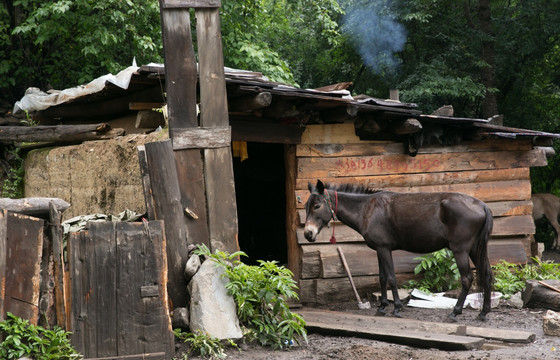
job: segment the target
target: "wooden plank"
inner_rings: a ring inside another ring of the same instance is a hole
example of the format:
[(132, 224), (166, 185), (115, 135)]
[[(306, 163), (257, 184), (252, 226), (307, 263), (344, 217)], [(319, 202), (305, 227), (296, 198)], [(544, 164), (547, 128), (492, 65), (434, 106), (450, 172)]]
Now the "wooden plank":
[[(298, 226), (297, 212), (296, 206), (290, 197), (286, 197), (286, 238), (288, 262), (288, 267), (295, 276), (296, 282), (299, 278), (301, 264), (299, 260), (300, 253), (296, 234), (296, 230)], [(291, 145), (284, 145), (284, 164), (285, 172), (286, 194), (292, 194), (295, 190), (296, 166), (295, 146)]]
[[(530, 180), (530, 168), (514, 168), (512, 169), (480, 170), (468, 171), (449, 171), (437, 173), (399, 174), (356, 177), (328, 178), (321, 178), (322, 182), (333, 184), (340, 184), (344, 183), (359, 184), (376, 189), (391, 187), (425, 186), (430, 185), (457, 184), (522, 180)], [(299, 177), (296, 182), (296, 188), (299, 190), (306, 190), (309, 182), (315, 183), (317, 178), (303, 178)]]
[(219, 9), (215, 8), (213, 9), (197, 9), (195, 13), (197, 22), (197, 40), (199, 60), (200, 94), (200, 120), (201, 126), (207, 127), (216, 126), (228, 126), (228, 116), (227, 95), (225, 83), (224, 68), (221, 37)]
[(170, 138), (173, 138), (173, 130), (176, 128), (197, 127), (198, 123), (196, 109), (197, 97), (196, 93), (197, 81), (197, 65), (192, 40), (190, 13), (188, 9), (167, 9), (160, 1), (160, 7), (164, 52), (166, 96), (168, 110)]
[[(463, 184), (438, 185), (426, 186), (402, 187), (389, 187), (382, 190), (384, 190), (402, 193), (433, 192), (460, 192), (477, 198), (485, 202), (500, 201), (526, 201), (530, 199), (531, 193), (531, 182), (523, 180), (515, 180), (513, 181), (506, 181), (479, 183)], [(309, 190), (296, 190), (295, 195), (298, 208), (303, 208), (309, 196)]]
[(426, 173), (448, 171), (486, 170), (541, 166), (545, 166), (547, 162), (545, 152), (541, 149), (534, 149), (530, 151), (506, 151), (471, 153), (420, 154), (415, 157), (411, 157), (407, 155), (382, 155), (330, 158), (298, 158), (298, 177), (303, 178), (315, 178), (359, 176), (407, 173)]
[(229, 147), (231, 144), (231, 128), (228, 126), (216, 126), (208, 128), (204, 127), (195, 128), (175, 129), (173, 137), (173, 150), (192, 149), (218, 148), (225, 147)]
[(39, 304), (41, 272), (41, 261), (43, 246), (43, 231), (44, 221), (40, 219), (8, 212), (7, 219), (6, 262), (8, 267), (5, 276), (5, 287), (4, 310), (29, 321), (36, 326), (39, 316)]
[(150, 178), (155, 205), (155, 220), (165, 220), (165, 234), (167, 241), (168, 273), (169, 279), (168, 289), (169, 297), (174, 307), (183, 307), (187, 305), (186, 283), (183, 274), (185, 265), (188, 258), (186, 222), (182, 203), (177, 170), (171, 142), (167, 140), (145, 144), (146, 155), (149, 169)]
[(208, 223), (207, 218), (207, 209), (205, 191), (205, 181), (204, 177), (202, 155), (200, 150), (196, 149), (175, 151), (175, 163), (177, 170), (178, 181), (181, 197), (181, 206), (183, 210), (188, 209), (197, 217), (187, 216), (185, 218), (187, 237), (187, 244), (204, 244), (210, 247)]
[(59, 211), (63, 212), (70, 207), (69, 203), (61, 199), (56, 198), (36, 197), (30, 198), (13, 199), (7, 198), (0, 198), (0, 209), (4, 209), (13, 212), (38, 217), (48, 218), (49, 216), (50, 202), (54, 203)]
[(54, 286), (54, 299), (56, 315), (56, 323), (61, 329), (66, 329), (67, 319), (66, 298), (67, 294), (65, 292), (66, 286), (64, 276), (63, 242), (63, 234), (61, 223), (62, 214), (58, 210), (54, 201), (50, 201), (50, 222), (49, 227), (52, 245), (53, 266)]
[[(111, 355), (127, 356), (146, 353), (161, 352), (167, 353), (171, 357), (174, 345), (166, 293), (167, 271), (166, 257), (165, 250), (164, 225), (162, 221), (151, 221), (146, 224), (138, 223), (117, 223), (116, 230), (117, 253), (116, 258), (118, 268), (116, 282), (116, 300), (118, 331), (118, 352)], [(148, 286), (154, 290), (149, 297), (143, 296), (141, 289)]]
[(94, 257), (92, 260), (95, 268), (88, 266), (90, 282), (94, 286), (89, 289), (90, 293), (88, 312), (87, 315), (94, 327), (96, 333), (96, 356), (110, 356), (118, 354), (118, 344), (117, 340), (120, 335), (118, 325), (117, 290), (117, 284), (116, 279), (118, 271), (117, 262), (117, 255), (116, 222), (93, 222), (89, 224), (90, 229), (89, 232), (91, 237), (89, 243), (86, 247), (91, 250)]
[(86, 230), (81, 232), (69, 234), (67, 251), (69, 260), (69, 269), (70, 291), (71, 303), (69, 320), (70, 324), (69, 330), (71, 333), (71, 342), (77, 351), (86, 356), (97, 356), (95, 347), (96, 343), (96, 333), (92, 331), (92, 327), (89, 319), (87, 315), (90, 297), (89, 274), (87, 270), (88, 259), (91, 255), (86, 252), (86, 247), (89, 240), (89, 234)]
[(209, 237), (212, 251), (217, 249), (231, 253), (235, 252), (239, 250), (238, 237), (238, 222), (232, 159), (231, 148), (212, 149), (204, 150), (205, 164), (205, 179), (207, 188), (206, 195), (208, 211)]
[(301, 246), (301, 263), (300, 265), (301, 271), (299, 279), (305, 279), (316, 278), (320, 277), (321, 272), (320, 259), (320, 250), (316, 248), (316, 246), (311, 245), (307, 246)]
[(494, 227), (492, 233), (493, 236), (505, 236), (518, 235), (535, 234), (535, 226), (531, 215), (521, 215), (519, 216), (503, 217), (494, 219)]
[(530, 259), (525, 248), (524, 237), (517, 237), (519, 238), (498, 239), (490, 241), (488, 244), (488, 257), (491, 265), (495, 265), (499, 263), (503, 260), (515, 264), (526, 264)]
[(354, 314), (307, 308), (304, 308), (297, 311), (306, 321), (310, 321), (316, 324), (324, 324), (336, 326), (340, 324), (344, 326), (352, 325), (365, 329), (375, 328), (378, 329), (391, 329), (396, 332), (403, 331), (410, 331), (424, 333), (436, 333), (452, 335), (453, 334), (463, 333), (470, 337), (475, 337), (512, 343), (529, 343), (535, 340), (536, 334), (530, 332), (471, 326), (454, 323), (432, 322), (402, 318), (365, 316), (361, 314)]
[(5, 306), (5, 298), (6, 290), (5, 285), (6, 281), (7, 261), (7, 218), (8, 214), (7, 210), (0, 210), (0, 321), (4, 321), (6, 319)]
[[(486, 204), (491, 211), (494, 217), (512, 216), (527, 215), (531, 215), (533, 206), (532, 201), (523, 200), (521, 201), (507, 201), (487, 202)], [(297, 212), (298, 216), (297, 217), (299, 225), (304, 226), (306, 218), (305, 209), (298, 209)], [(338, 226), (338, 222), (336, 226)]]
[(165, 352), (156, 352), (154, 353), (147, 353), (131, 355), (116, 356), (112, 356), (99, 358), (100, 357), (92, 358), (87, 358), (83, 360), (165, 360), (169, 358)]
[[(2, 126), (0, 133), (0, 141), (3, 143), (28, 142), (55, 142), (59, 143), (74, 142), (80, 142), (90, 140), (97, 140), (111, 138), (124, 134), (124, 130), (121, 129), (117, 132), (110, 132), (111, 128), (106, 122), (101, 124), (79, 125), (58, 125), (50, 126), (46, 125), (28, 126)], [(110, 133), (110, 137), (106, 136)]]
[(148, 219), (156, 219), (155, 208), (155, 202), (152, 191), (149, 170), (146, 155), (145, 146), (137, 146), (137, 151), (141, 176), (142, 179), (143, 191)]
[[(221, 38), (219, 9), (215, 8), (209, 9), (196, 9), (195, 15), (197, 20), (197, 39), (199, 59), (200, 97), (200, 105), (201, 109), (200, 122), (202, 127), (228, 126), (228, 111)], [(206, 149), (203, 151), (204, 159), (204, 167), (210, 243), (212, 251), (218, 249), (232, 253), (239, 249), (237, 238), (237, 214), (231, 148)]]
[[(317, 140), (321, 143), (311, 144), (303, 142), (297, 148), (297, 157), (337, 157), (360, 156), (392, 154), (406, 154), (403, 143), (399, 143), (382, 141), (361, 141), (357, 143), (340, 143), (336, 141), (332, 143), (324, 143), (323, 140)], [(489, 139), (487, 140), (463, 142), (454, 146), (426, 146), (419, 149), (419, 154), (442, 153), (483, 152), (506, 151), (530, 151), (533, 147), (530, 139), (504, 140)], [(306, 129), (312, 126), (334, 126), (332, 125), (308, 125)]]

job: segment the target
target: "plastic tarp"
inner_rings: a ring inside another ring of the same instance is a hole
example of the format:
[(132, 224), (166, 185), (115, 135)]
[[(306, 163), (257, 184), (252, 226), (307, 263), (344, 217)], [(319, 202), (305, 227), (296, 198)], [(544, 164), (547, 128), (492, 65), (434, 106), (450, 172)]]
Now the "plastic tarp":
[(44, 92), (37, 88), (33, 87), (27, 89), (23, 98), (15, 103), (13, 111), (14, 115), (21, 110), (30, 112), (43, 110), (69, 101), (83, 96), (99, 92), (104, 89), (108, 82), (123, 89), (127, 89), (129, 85), (133, 73), (140, 69), (134, 62), (133, 65), (121, 71), (116, 75), (108, 74), (95, 79), (87, 84), (78, 86), (60, 91), (54, 90), (48, 92)]

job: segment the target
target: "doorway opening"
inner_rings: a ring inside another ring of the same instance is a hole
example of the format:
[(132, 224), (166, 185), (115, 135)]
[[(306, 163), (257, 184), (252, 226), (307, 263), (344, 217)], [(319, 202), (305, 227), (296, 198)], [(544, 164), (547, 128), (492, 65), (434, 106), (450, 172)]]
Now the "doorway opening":
[(243, 160), (239, 157), (234, 157), (233, 162), (238, 218), (238, 238), (240, 250), (249, 255), (240, 259), (245, 263), (251, 265), (258, 264), (257, 260), (271, 261), (276, 260), (281, 265), (287, 265), (286, 222), (286, 203), (285, 182), (284, 145), (278, 144), (247, 142), (247, 158)]

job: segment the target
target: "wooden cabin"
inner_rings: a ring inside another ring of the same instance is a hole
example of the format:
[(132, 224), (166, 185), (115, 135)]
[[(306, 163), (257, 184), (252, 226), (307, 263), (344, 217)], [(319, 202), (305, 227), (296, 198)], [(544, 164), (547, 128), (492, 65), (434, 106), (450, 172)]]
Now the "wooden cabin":
[[(428, 192), (453, 191), (466, 193), (487, 202), (494, 216), (494, 227), (489, 252), (492, 265), (504, 260), (514, 263), (526, 263), (537, 251), (532, 235), (535, 231), (532, 216), (530, 167), (546, 166), (553, 139), (559, 135), (494, 125), (487, 119), (454, 118), (449, 108), (437, 115), (423, 114), (416, 105), (361, 96), (353, 98), (346, 89), (349, 83), (307, 90), (270, 82), (259, 73), (226, 69), (225, 73), (233, 158), (239, 239), (224, 239), (249, 254), (248, 263), (258, 259), (278, 261), (291, 269), (299, 283), (301, 303), (326, 303), (354, 298), (336, 248), (342, 247), (360, 294), (379, 287), (376, 253), (367, 247), (359, 234), (341, 224), (335, 226), (337, 245), (329, 243), (332, 231), (324, 230), (313, 245), (304, 239), (302, 231), (305, 220), (304, 205), (308, 196), (307, 184), (318, 179), (330, 183), (359, 183), (373, 188), (404, 192)], [(35, 118), (46, 124), (54, 122), (69, 125), (101, 122), (138, 131), (151, 130), (160, 124), (147, 125), (137, 120), (141, 113), (163, 104), (163, 65), (141, 66), (132, 73), (129, 87), (125, 90), (109, 84), (101, 92), (76, 97), (69, 102), (54, 105), (35, 113)], [(418, 254), (394, 251), (395, 266), (400, 284), (412, 277)]]

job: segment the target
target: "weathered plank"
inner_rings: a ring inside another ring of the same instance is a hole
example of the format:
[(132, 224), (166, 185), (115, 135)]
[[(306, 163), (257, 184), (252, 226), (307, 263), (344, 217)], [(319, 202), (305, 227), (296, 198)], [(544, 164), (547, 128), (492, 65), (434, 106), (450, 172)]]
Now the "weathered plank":
[[(531, 193), (531, 183), (527, 180), (515, 180), (511, 181), (504, 181), (477, 183), (454, 184), (444, 185), (419, 186), (403, 187), (390, 187), (382, 189), (384, 190), (402, 193), (433, 192), (460, 192), (477, 198), (485, 202), (502, 201), (525, 201), (530, 199)], [(303, 208), (309, 196), (309, 191), (307, 190), (296, 190), (295, 197), (298, 208)]]
[[(364, 141), (357, 143), (346, 143), (348, 135), (342, 136), (343, 140), (341, 142), (308, 144), (305, 141), (309, 135), (304, 133), (306, 137), (302, 139), (302, 144), (297, 146), (297, 157), (342, 157), (393, 154), (406, 154), (403, 144), (383, 141)], [(533, 147), (530, 139), (525, 139), (502, 141), (498, 141), (494, 139), (464, 142), (454, 146), (429, 146), (421, 147), (418, 152), (420, 154), (443, 153), (482, 152), (505, 151), (530, 151)], [(328, 126), (326, 125), (307, 125), (306, 132), (313, 126)], [(317, 130), (309, 130), (313, 133)]]
[[(296, 205), (291, 197), (286, 197), (286, 239), (288, 258), (288, 267), (295, 276), (296, 280), (299, 280), (300, 269), (301, 265), (299, 257), (300, 257), (300, 252), (295, 230), (298, 228), (298, 219)], [(295, 151), (295, 146), (291, 145), (286, 145), (284, 148), (284, 166), (286, 170), (285, 179), (286, 177), (286, 194), (292, 194), (295, 190), (295, 164), (296, 160)]]
[(203, 168), (202, 155), (200, 149), (193, 149), (189, 150), (175, 151), (175, 162), (177, 170), (178, 181), (181, 197), (181, 206), (183, 210), (187, 210), (196, 216), (189, 215), (185, 217), (188, 244), (204, 244), (210, 247), (208, 223), (207, 220), (207, 209), (205, 191), (205, 184)]
[(148, 165), (146, 155), (145, 146), (137, 146), (137, 151), (140, 171), (141, 175), (143, 188), (143, 192), (145, 203), (148, 219), (156, 219), (155, 208), (155, 201), (153, 196), (150, 177)]
[[(228, 111), (221, 38), (219, 8), (196, 9), (195, 15), (197, 20), (197, 41), (199, 58), (200, 100), (200, 124), (204, 127), (228, 126)], [(203, 150), (205, 179), (206, 185), (206, 198), (208, 210), (208, 224), (211, 249), (220, 249), (231, 253), (240, 249), (237, 240), (237, 208), (236, 203), (231, 148), (226, 148), (207, 149)]]
[(168, 271), (169, 281), (168, 289), (169, 297), (174, 307), (181, 307), (187, 304), (186, 284), (183, 274), (185, 265), (188, 258), (186, 221), (181, 201), (181, 196), (177, 170), (171, 142), (167, 140), (145, 144), (145, 148), (149, 171), (151, 185), (155, 206), (155, 220), (165, 220), (165, 234), (167, 241)]
[[(174, 343), (167, 299), (167, 270), (165, 247), (164, 225), (162, 221), (152, 221), (147, 224), (147, 229), (143, 224), (135, 223), (118, 223), (116, 229), (116, 262), (118, 269), (116, 281), (116, 306), (118, 310), (116, 321), (119, 333), (118, 340), (118, 351), (115, 355), (125, 355), (164, 352), (170, 355), (174, 353)], [(154, 290), (147, 296), (140, 290), (148, 286)]]
[(98, 140), (117, 137), (124, 134), (124, 130), (120, 129), (114, 129), (115, 131), (111, 132), (111, 127), (105, 123), (100, 124), (84, 125), (57, 125), (53, 126), (41, 125), (31, 127), (29, 126), (3, 126), (0, 130), (0, 140), (2, 143), (23, 142), (55, 142), (59, 143), (68, 142), (77, 142), (89, 140)]
[(58, 211), (62, 212), (69, 208), (70, 204), (62, 199), (54, 198), (33, 197), (31, 198), (22, 198), (18, 199), (4, 198), (0, 198), (0, 209), (4, 209), (13, 212), (32, 216), (49, 218), (49, 205), (52, 201), (56, 206)]
[(518, 235), (535, 234), (535, 226), (531, 215), (521, 215), (517, 216), (502, 217), (494, 219), (494, 227), (492, 233), (493, 236), (507, 236)]
[(546, 155), (542, 149), (534, 149), (530, 151), (505, 151), (469, 153), (419, 154), (414, 158), (407, 155), (381, 155), (329, 158), (298, 158), (298, 177), (303, 178), (315, 178), (338, 177), (409, 173), (423, 173), (451, 171), (485, 170), (542, 166), (547, 164)]
[(175, 129), (173, 137), (173, 150), (191, 149), (200, 148), (198, 149), (212, 148), (229, 147), (231, 144), (231, 128), (228, 126), (216, 126), (208, 128), (203, 128), (201, 127), (195, 128)]
[[(478, 171), (454, 171), (435, 173), (402, 174), (382, 175), (359, 177), (327, 178), (320, 178), (324, 183), (338, 184), (345, 183), (358, 184), (375, 189), (391, 187), (402, 187), (453, 184), (475, 183), (488, 182), (523, 180), (530, 180), (530, 168), (514, 168), (512, 169), (480, 170)], [(296, 182), (296, 189), (303, 190), (307, 188), (309, 182), (315, 183), (317, 178), (298, 178)]]
[[(90, 230), (71, 234), (69, 250), (73, 302), (72, 309), (72, 342), (76, 349), (89, 358), (117, 358), (140, 354), (165, 352), (168, 359), (174, 351), (166, 288), (167, 278), (167, 270), (163, 221), (152, 221), (147, 223), (116, 223), (112, 222), (90, 223)], [(155, 293), (143, 298), (141, 289), (146, 286), (157, 287)]]
[(63, 242), (63, 237), (61, 223), (61, 215), (56, 206), (54, 201), (50, 201), (50, 214), (49, 227), (52, 245), (53, 268), (54, 282), (54, 299), (56, 315), (56, 324), (61, 328), (65, 329), (67, 322), (66, 295), (65, 290), (66, 288), (64, 276)]
[(1, 255), (6, 256), (6, 265), (9, 267), (5, 274), (4, 312), (9, 312), (24, 319), (28, 319), (33, 324), (37, 324), (39, 313), (40, 278), (41, 260), (43, 245), (43, 231), (44, 221), (40, 219), (4, 211), (7, 229), (6, 252)]
[[(302, 245), (302, 262), (301, 275), (302, 279), (346, 277), (346, 275), (339, 258), (337, 258), (336, 246), (324, 242), (324, 244)], [(490, 263), (494, 265), (503, 260), (516, 264), (525, 264), (529, 259), (525, 243), (529, 239), (525, 236), (492, 239), (488, 244), (488, 255)], [(379, 270), (377, 255), (375, 250), (368, 248), (364, 241), (352, 243), (338, 243), (343, 249), (352, 275), (362, 276), (379, 275)], [(414, 259), (422, 255), (396, 249), (392, 254), (396, 273), (412, 273), (415, 266), (421, 261)]]
[(198, 127), (196, 108), (197, 98), (196, 94), (197, 74), (197, 65), (192, 40), (190, 13), (188, 9), (165, 9), (160, 2), (160, 8), (164, 51), (166, 95), (169, 120), (170, 138), (173, 138), (173, 132), (174, 128)]
[(535, 340), (536, 334), (530, 332), (471, 326), (467, 326), (455, 323), (429, 322), (411, 319), (401, 318), (376, 317), (359, 314), (344, 313), (331, 311), (308, 308), (298, 310), (298, 313), (303, 316), (306, 322), (311, 322), (315, 324), (325, 324), (329, 326), (337, 327), (341, 325), (345, 327), (354, 325), (359, 331), (372, 329), (384, 329), (393, 331), (397, 333), (401, 331), (425, 333), (435, 333), (451, 335), (462, 333), (469, 337), (475, 337), (512, 343), (529, 343)]

